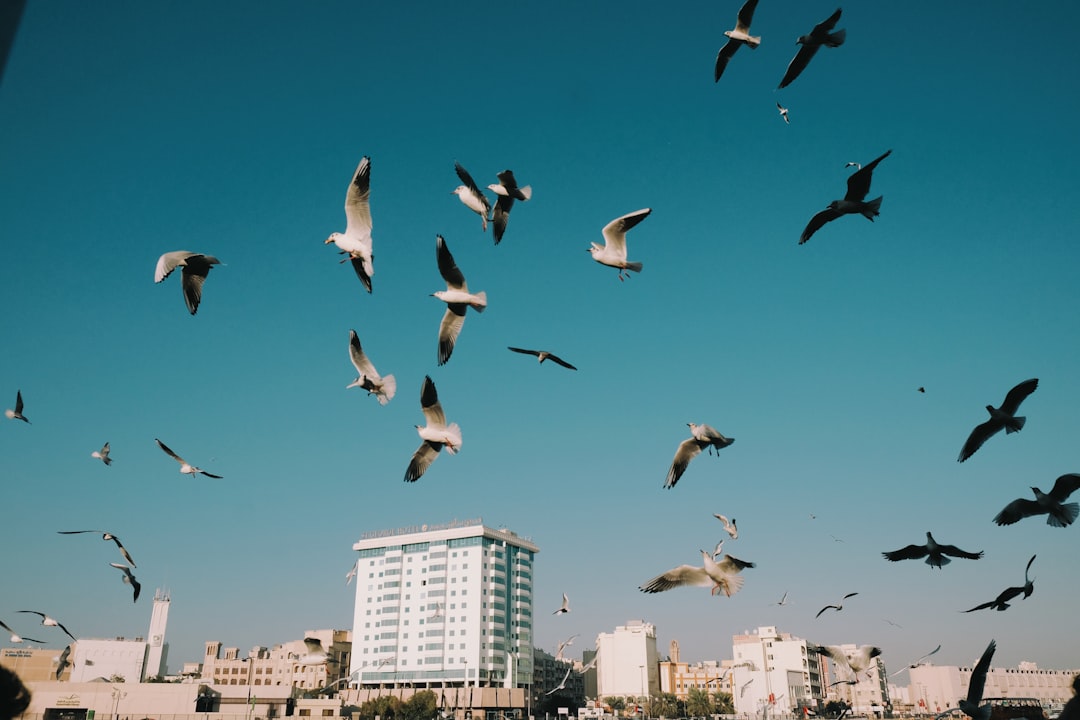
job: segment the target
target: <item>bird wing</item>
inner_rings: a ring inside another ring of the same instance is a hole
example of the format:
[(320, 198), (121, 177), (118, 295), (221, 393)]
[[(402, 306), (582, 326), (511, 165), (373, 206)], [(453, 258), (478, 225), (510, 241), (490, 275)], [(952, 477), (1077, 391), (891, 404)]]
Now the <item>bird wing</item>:
[(198, 472), (203, 475), (210, 478), (217, 479), (223, 479), (223, 476), (211, 473), (204, 470), (199, 469)]
[(1015, 414), (1023, 400), (1033, 392), (1034, 392), (1038, 385), (1038, 379), (1034, 378), (1019, 383), (1008, 392), (1000, 408), (1002, 411), (1011, 415)]
[(996, 642), (992, 639), (972, 671), (969, 682), (967, 698), (967, 702), (976, 706), (981, 702), (984, 690), (987, 675), (991, 659), (996, 648)]
[(182, 465), (187, 463), (186, 461), (174, 452), (158, 439), (155, 438), (155, 441), (164, 452), (173, 458)]
[(447, 246), (444, 239), (441, 235), (437, 235), (437, 260), (440, 273), (447, 284), (448, 288), (454, 289), (467, 290), (466, 282), (464, 277)]
[(702, 449), (709, 443), (700, 441), (695, 438), (688, 438), (681, 443), (678, 447), (667, 476), (664, 488), (672, 488), (677, 483), (687, 468), (691, 460), (701, 453)]
[(449, 360), (464, 323), (467, 305), (454, 303), (448, 305), (441, 322), (438, 335), (438, 365), (443, 365)]
[[(960, 611), (964, 613), (969, 613), (984, 609), (992, 608), (997, 607), (999, 603), (998, 600), (992, 600), (994, 601), (985, 602), (967, 610)], [(898, 673), (908, 668), (901, 668), (901, 670), (897, 671)]]
[(372, 221), (369, 202), (370, 198), (370, 160), (369, 156), (364, 156), (359, 163), (347, 191), (345, 200), (346, 226), (346, 234), (362, 239), (370, 247), (370, 235), (372, 228)]
[(201, 301), (202, 286), (212, 266), (219, 263), (218, 259), (212, 256), (193, 254), (187, 259), (182, 272), (182, 288), (187, 306), (191, 314), (195, 315)]
[(133, 567), (138, 567), (127, 550), (116, 536), (110, 534), (110, 538), (115, 544), (122, 555), (131, 565)]
[(421, 405), (424, 416), (428, 425), (437, 426), (445, 426), (446, 422), (445, 415), (438, 398), (436, 387), (430, 376), (425, 376), (425, 380), (422, 387), (421, 398)]
[(425, 472), (438, 455), (443, 446), (441, 443), (433, 443), (425, 440), (416, 451), (412, 457), (405, 474), (404, 480), (407, 482), (413, 482), (420, 478)]
[(743, 561), (729, 554), (723, 557), (717, 564), (720, 570), (726, 573), (737, 573), (746, 568), (755, 568), (754, 562)]
[(917, 559), (928, 556), (929, 551), (927, 545), (919, 545), (911, 544), (895, 551), (883, 552), (882, 554), (887, 560), (896, 561), (911, 559)]
[(508, 223), (508, 217), (515, 200), (513, 196), (504, 196), (500, 195), (497, 200), (492, 216), (493, 230), (493, 237), (496, 245), (500, 243)]
[(548, 353), (547, 358), (552, 361), (559, 365), (571, 370), (577, 370), (577, 368), (554, 354)]
[(626, 233), (642, 221), (651, 213), (651, 209), (645, 208), (624, 215), (611, 221), (603, 228), (602, 233), (605, 240), (605, 246), (621, 254), (622, 259), (626, 258)]
[(731, 58), (743, 43), (730, 38), (720, 49), (717, 55), (714, 68), (714, 82), (718, 81), (722, 75), (728, 63)]
[(966, 559), (978, 559), (982, 557), (984, 553), (980, 551), (976, 553), (965, 551), (953, 545), (939, 545), (939, 552), (948, 556)]
[(816, 53), (820, 45), (816, 44), (803, 44), (790, 62), (778, 87), (781, 89), (793, 82), (805, 68)]
[(14, 411), (16, 415), (21, 415), (24, 407), (23, 400), (21, 396), (21, 390), (17, 390), (17, 397), (15, 405)]
[(455, 171), (462, 183), (479, 196), (483, 196), (474, 180), (471, 176), (460, 163), (455, 162)]
[(736, 31), (748, 33), (750, 28), (758, 0), (747, 0), (740, 9), (737, 18)]
[(874, 168), (885, 158), (891, 153), (891, 149), (880, 156), (854, 173), (848, 178), (845, 199), (851, 201), (862, 201), (869, 191)]
[(1009, 503), (994, 517), (993, 521), (1000, 526), (1009, 525), (1013, 524), (1022, 519), (1043, 513), (1046, 511), (1037, 502), (1022, 498), (1018, 498)]
[(1069, 473), (1058, 477), (1052, 489), (1048, 494), (1053, 499), (1058, 502), (1063, 502), (1074, 492), (1080, 488), (1080, 474)]
[(964, 444), (958, 458), (958, 462), (963, 462), (974, 454), (988, 439), (1001, 430), (1005, 426), (999, 421), (992, 418), (975, 427)]
[(303, 641), (308, 652), (312, 654), (317, 653), (325, 653), (325, 650), (321, 642), (318, 638), (310, 637), (305, 637)]
[(373, 365), (364, 352), (357, 334), (354, 330), (350, 329), (349, 334), (350, 339), (349, 344), (349, 352), (351, 361), (355, 368), (359, 374), (372, 379), (378, 381), (380, 378)]
[(58, 627), (73, 640), (77, 642), (77, 638), (69, 631), (67, 629), (63, 624), (57, 622), (56, 625)]
[(178, 266), (183, 265), (187, 258), (196, 254), (188, 251), (173, 251), (161, 255), (156, 263), (154, 279), (155, 283), (160, 283), (172, 273)]
[(690, 565), (681, 565), (666, 572), (642, 584), (639, 588), (642, 592), (655, 593), (669, 590), (678, 587), (686, 585), (706, 587), (712, 587), (716, 582), (707, 574), (704, 568)]
[(356, 274), (368, 292), (372, 293), (372, 282), (371, 277), (368, 273), (366, 267), (367, 260), (362, 257), (350, 257), (350, 262)]
[(842, 13), (842, 9), (838, 8), (830, 17), (815, 26), (811, 32), (811, 36), (815, 38), (821, 38), (827, 35), (835, 26), (838, 22)]
[(539, 357), (540, 351), (533, 350), (513, 347), (508, 345), (508, 349), (514, 352)]
[(831, 207), (827, 207), (813, 216), (805, 228), (800, 237), (799, 244), (803, 244), (809, 240), (811, 236), (827, 223), (841, 216), (841, 213)]

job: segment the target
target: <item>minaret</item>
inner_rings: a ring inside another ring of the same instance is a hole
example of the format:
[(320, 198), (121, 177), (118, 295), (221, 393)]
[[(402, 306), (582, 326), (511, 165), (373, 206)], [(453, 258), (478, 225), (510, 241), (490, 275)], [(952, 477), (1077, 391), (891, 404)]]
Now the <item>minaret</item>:
[(152, 614), (149, 627), (147, 648), (142, 681), (157, 675), (165, 675), (167, 671), (167, 655), (168, 645), (165, 641), (165, 637), (170, 600), (169, 594), (161, 589), (157, 589), (154, 596)]

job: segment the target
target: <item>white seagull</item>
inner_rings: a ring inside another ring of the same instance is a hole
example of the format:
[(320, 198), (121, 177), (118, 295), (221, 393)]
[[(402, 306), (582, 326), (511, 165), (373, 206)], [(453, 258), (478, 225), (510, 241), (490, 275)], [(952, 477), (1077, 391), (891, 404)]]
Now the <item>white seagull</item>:
[(619, 269), (619, 279), (624, 281), (624, 276), (629, 277), (628, 271), (641, 272), (643, 265), (639, 262), (627, 262), (626, 233), (647, 217), (651, 212), (651, 208), (645, 208), (627, 214), (613, 220), (601, 230), (606, 244), (602, 246), (592, 241), (589, 251), (596, 262)]
[(17, 390), (17, 397), (14, 409), (5, 409), (5, 416), (10, 419), (17, 419), (30, 424), (29, 420), (23, 415), (24, 404), (21, 395), (21, 390)]
[(785, 122), (786, 124), (790, 124), (789, 115), (789, 110), (778, 102), (776, 102), (777, 107), (779, 113)]
[(728, 533), (732, 540), (736, 540), (738, 536), (738, 531), (734, 517), (730, 522), (727, 517), (721, 514), (714, 514), (714, 517), (720, 521), (724, 525), (724, 530)]
[(711, 454), (714, 450), (718, 451), (734, 443), (734, 438), (727, 438), (710, 426), (705, 424), (699, 425), (692, 423), (687, 423), (691, 431), (691, 437), (683, 441), (678, 447), (668, 472), (664, 487), (673, 488), (687, 469), (689, 463), (708, 446)]
[(110, 563), (111, 566), (122, 571), (124, 575), (122, 579), (125, 584), (130, 584), (133, 589), (133, 602), (137, 601), (141, 590), (141, 585), (136, 579), (128, 565), (117, 563)]
[(202, 286), (212, 266), (221, 263), (216, 257), (187, 251), (172, 251), (160, 256), (156, 265), (154, 279), (155, 283), (160, 283), (165, 279), (178, 267), (183, 267), (181, 280), (182, 290), (187, 307), (192, 315), (196, 314), (201, 301)]
[(364, 156), (359, 163), (347, 190), (345, 202), (346, 228), (344, 233), (333, 232), (323, 244), (334, 243), (342, 253), (347, 255), (358, 277), (368, 292), (372, 293), (373, 259), (372, 221), (370, 207), (370, 157)]
[(988, 439), (1003, 429), (1009, 434), (1019, 432), (1024, 426), (1026, 418), (1022, 416), (1018, 417), (1015, 414), (1024, 400), (1038, 388), (1038, 378), (1023, 381), (1010, 389), (1000, 407), (996, 408), (990, 405), (985, 406), (991, 418), (974, 428), (965, 442), (958, 458), (958, 462), (963, 462), (974, 454), (983, 444)]
[(936, 567), (940, 569), (951, 562), (948, 556), (966, 559), (980, 559), (983, 555), (983, 550), (975, 553), (965, 551), (953, 545), (941, 544), (936, 541), (930, 532), (926, 532), (927, 542), (922, 545), (911, 544), (897, 550), (882, 553), (884, 558), (893, 562), (910, 559), (917, 559), (926, 558), (925, 562), (933, 568)]
[(447, 285), (447, 290), (435, 292), (431, 295), (447, 303), (447, 309), (440, 324), (438, 342), (438, 365), (443, 365), (449, 360), (464, 323), (466, 313), (469, 307), (478, 312), (483, 312), (487, 305), (486, 292), (470, 293), (464, 276), (456, 264), (442, 236), (438, 234), (436, 238), (438, 268)]
[(435, 385), (429, 376), (426, 376), (422, 387), (421, 398), (421, 406), (426, 422), (425, 426), (415, 426), (423, 442), (415, 452), (406, 471), (404, 479), (407, 482), (414, 482), (422, 476), (444, 447), (451, 454), (456, 454), (462, 445), (462, 436), (460, 428), (455, 422), (447, 425), (444, 412), (439, 401)]
[(515, 200), (527, 201), (531, 198), (532, 192), (531, 186), (519, 187), (511, 170), (507, 169), (497, 175), (500, 183), (487, 185), (489, 189), (499, 196), (492, 214), (493, 234), (494, 241), (496, 245), (500, 243), (506, 228), (509, 214)]
[(44, 641), (18, 635), (18, 634), (2, 621), (0, 621), (0, 627), (10, 633), (10, 642), (13, 644), (19, 644), (25, 641), (40, 644), (45, 644)]
[(1047, 514), (1047, 524), (1056, 527), (1066, 527), (1074, 522), (1080, 514), (1080, 504), (1064, 502), (1071, 494), (1080, 488), (1080, 474), (1066, 474), (1057, 478), (1053, 487), (1049, 493), (1045, 493), (1036, 487), (1030, 487), (1037, 499), (1033, 500), (1018, 498), (1009, 503), (994, 519), (995, 523), (1001, 526), (1015, 523), (1022, 519), (1043, 514)]
[(358, 373), (358, 377), (351, 382), (346, 388), (359, 387), (367, 391), (369, 395), (374, 394), (381, 405), (386, 405), (392, 398), (396, 391), (396, 381), (393, 375), (380, 376), (362, 349), (360, 341), (355, 331), (350, 328), (349, 335), (349, 353), (351, 361)]
[(189, 474), (193, 476), (197, 474), (201, 474), (208, 477), (221, 480), (223, 476), (212, 474), (190, 464), (174, 452), (158, 439), (155, 437), (155, 441), (161, 449), (175, 460), (181, 465), (180, 472), (183, 474)]
[(940, 643), (936, 648), (920, 657), (911, 663), (889, 674), (889, 678), (895, 676), (908, 669), (917, 667), (919, 663), (940, 651), (941, 647)]
[(717, 563), (706, 551), (700, 550), (704, 565), (700, 567), (684, 564), (672, 569), (642, 584), (639, 588), (642, 592), (651, 593), (660, 592), (687, 585), (691, 586), (710, 587), (712, 596), (722, 592), (725, 596), (730, 597), (741, 589), (744, 580), (739, 574), (742, 569), (755, 567), (755, 563), (743, 561), (728, 554)]
[(486, 231), (491, 208), (488, 198), (484, 195), (468, 172), (459, 163), (455, 162), (455, 171), (463, 183), (453, 190), (451, 194), (456, 194), (464, 205), (481, 216), (482, 222), (482, 231)]
[(112, 460), (109, 455), (110, 453), (110, 445), (107, 441), (99, 451), (94, 451), (91, 453), (91, 457), (99, 459), (107, 466), (112, 465)]
[(559, 357), (550, 352), (519, 348), (508, 346), (508, 349), (516, 353), (525, 354), (536, 356), (541, 364), (547, 360), (551, 360), (555, 363), (571, 370), (577, 370), (577, 368)]
[(751, 36), (749, 32), (753, 16), (758, 0), (747, 0), (738, 13), (736, 27), (729, 31), (724, 31), (724, 35), (728, 37), (727, 43), (719, 50), (714, 67), (714, 82), (719, 80), (732, 56), (744, 44), (754, 50), (762, 42), (760, 37)]
[(839, 665), (848, 668), (854, 676), (869, 668), (873, 659), (881, 654), (880, 648), (870, 645), (863, 645), (851, 651), (846, 651), (838, 646), (815, 646), (808, 644), (808, 651), (824, 654), (831, 658)]
[(557, 615), (569, 613), (570, 609), (568, 597), (566, 593), (562, 593), (562, 602), (561, 606), (557, 610), (553, 612), (553, 615)]
[(557, 691), (565, 689), (565, 685), (568, 678), (572, 670), (572, 664), (567, 670), (567, 671), (560, 683), (545, 694), (546, 695), (551, 695)]
[(843, 609), (843, 601), (858, 594), (858, 592), (852, 592), (844, 595), (838, 603), (825, 606), (819, 610), (815, 617), (819, 617), (828, 609), (833, 609), (838, 612)]
[(123, 557), (133, 567), (137, 567), (130, 554), (120, 541), (118, 537), (113, 534), (106, 531), (98, 530), (81, 530), (77, 531), (58, 531), (58, 534), (72, 534), (95, 533), (102, 533), (102, 541), (112, 541), (116, 546)]
[(575, 634), (566, 640), (559, 642), (557, 647), (557, 651), (555, 656), (555, 660), (558, 661), (564, 660), (563, 652), (568, 647), (573, 644), (573, 640), (580, 635), (579, 634)]
[(310, 637), (305, 637), (303, 641), (307, 652), (299, 657), (298, 663), (302, 665), (319, 665), (326, 664), (329, 659), (329, 655), (318, 638)]
[(846, 36), (846, 31), (842, 29), (835, 32), (831, 32), (841, 17), (841, 9), (837, 9), (830, 17), (815, 26), (810, 33), (799, 37), (796, 42), (801, 46), (796, 55), (791, 61), (780, 83), (779, 88), (784, 88), (797, 78), (817, 52), (822, 45), (832, 48), (838, 47), (843, 44)]
[(345, 582), (347, 586), (356, 578), (358, 567), (356, 562), (353, 565), (347, 573), (345, 577)]
[(49, 615), (38, 611), (28, 610), (19, 610), (15, 612), (36, 614), (42, 618), (41, 625), (51, 627), (57, 627), (74, 640), (77, 641), (77, 638), (60, 623)]
[(873, 171), (882, 160), (890, 155), (890, 149), (870, 163), (862, 167), (849, 177), (847, 183), (847, 191), (843, 199), (832, 201), (827, 208), (815, 214), (811, 219), (800, 236), (799, 245), (807, 242), (814, 233), (827, 223), (846, 214), (861, 214), (872, 222), (879, 212), (882, 196), (869, 201), (864, 200), (869, 191)]

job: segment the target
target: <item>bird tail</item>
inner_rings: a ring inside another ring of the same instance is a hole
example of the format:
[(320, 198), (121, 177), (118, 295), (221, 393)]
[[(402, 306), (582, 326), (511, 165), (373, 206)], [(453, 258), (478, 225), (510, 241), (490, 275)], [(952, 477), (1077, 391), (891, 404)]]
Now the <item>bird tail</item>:
[(396, 393), (396, 378), (392, 375), (387, 375), (382, 378), (382, 389), (377, 395), (378, 400), (381, 405), (386, 405)]
[(942, 555), (938, 559), (931, 555), (932, 556), (928, 556), (925, 562), (932, 567), (936, 567), (941, 568), (945, 565), (950, 563), (951, 561), (949, 557)]
[(1055, 513), (1049, 513), (1047, 521), (1048, 524), (1055, 527), (1065, 527), (1073, 523), (1080, 514), (1080, 504), (1074, 503), (1062, 504), (1060, 516)]
[(527, 200), (531, 199), (532, 194), (532, 190), (531, 186), (527, 186), (521, 187), (519, 189), (523, 200)]
[(481, 291), (473, 296), (473, 299), (469, 302), (470, 307), (479, 312), (483, 312), (486, 308), (487, 304), (486, 291)]
[(842, 29), (833, 33), (832, 33), (827, 36), (823, 44), (831, 48), (837, 47), (843, 44), (846, 38), (846, 29)]
[(452, 423), (445, 429), (445, 444), (447, 452), (451, 454), (456, 454), (460, 448), (462, 443), (462, 435), (460, 427), (457, 423)]
[(643, 264), (639, 262), (627, 262), (624, 269), (631, 271), (638, 272), (640, 273), (643, 267)]
[(761, 36), (749, 36), (746, 41), (746, 45), (751, 49), (756, 49), (761, 42)]
[(866, 202), (861, 212), (863, 216), (873, 222), (874, 217), (878, 216), (883, 197), (884, 196), (879, 196), (879, 197), (870, 201)]
[(724, 577), (724, 581), (718, 584), (719, 589), (725, 596), (729, 597), (738, 592), (742, 587), (744, 583), (744, 579), (741, 575), (735, 574), (729, 574)]
[(1011, 418), (1006, 424), (1005, 428), (1007, 434), (1018, 432), (1023, 428), (1026, 422), (1026, 417), (1022, 416)]

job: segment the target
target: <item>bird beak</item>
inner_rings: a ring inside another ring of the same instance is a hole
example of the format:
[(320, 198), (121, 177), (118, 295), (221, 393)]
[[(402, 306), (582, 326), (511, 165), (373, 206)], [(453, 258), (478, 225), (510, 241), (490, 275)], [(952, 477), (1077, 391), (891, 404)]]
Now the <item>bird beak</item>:
[(333, 243), (333, 238), (329, 238), (323, 242), (325, 243), (323, 244), (329, 244)]

